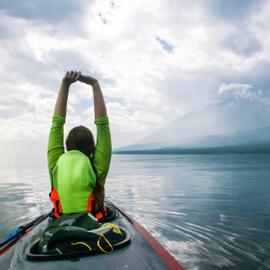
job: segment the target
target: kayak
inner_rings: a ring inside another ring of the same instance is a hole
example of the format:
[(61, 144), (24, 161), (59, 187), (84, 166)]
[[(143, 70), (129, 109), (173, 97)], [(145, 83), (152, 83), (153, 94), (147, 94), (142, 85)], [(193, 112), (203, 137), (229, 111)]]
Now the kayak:
[(90, 256), (66, 256), (62, 258), (57, 255), (45, 256), (35, 253), (35, 248), (44, 231), (48, 225), (49, 217), (48, 213), (39, 217), (25, 226), (19, 227), (16, 231), (9, 235), (9, 239), (3, 241), (0, 245), (0, 263), (1, 269), (24, 270), (28, 270), (37, 269), (41, 270), (66, 269), (78, 270), (91, 269), (113, 269), (146, 270), (155, 269), (159, 270), (163, 269), (184, 270), (183, 266), (169, 254), (167, 250), (139, 223), (127, 214), (124, 210), (110, 202), (106, 201), (106, 205), (109, 209), (113, 209), (114, 219), (109, 222), (114, 224), (126, 232), (124, 240), (119, 245), (115, 245), (114, 251), (105, 252), (102, 254), (92, 254)]

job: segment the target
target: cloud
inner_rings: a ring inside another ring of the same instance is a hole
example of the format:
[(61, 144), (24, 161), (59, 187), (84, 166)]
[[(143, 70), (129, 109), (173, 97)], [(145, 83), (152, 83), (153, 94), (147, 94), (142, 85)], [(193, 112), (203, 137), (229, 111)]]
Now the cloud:
[(247, 32), (239, 31), (235, 33), (233, 33), (227, 37), (224, 41), (224, 46), (229, 49), (234, 53), (249, 57), (250, 56), (254, 55), (254, 54), (263, 50), (263, 47), (259, 40), (249, 33)]
[[(80, 69), (85, 73), (95, 76), (99, 79), (106, 99), (113, 132), (117, 135), (117, 144), (122, 142), (130, 143), (154, 129), (159, 127), (188, 112), (198, 109), (233, 93), (244, 95), (261, 92), (261, 98), (270, 99), (268, 70), (270, 53), (270, 4), (265, 1), (244, 1), (226, 1), (222, 4), (218, 1), (183, 1), (173, 0), (169, 2), (163, 0), (125, 1), (120, 0), (110, 1), (54, 1), (53, 5), (43, 1), (24, 1), (24, 6), (18, 1), (1, 1), (0, 8), (0, 55), (1, 59), (0, 76), (1, 84), (0, 93), (3, 98), (0, 112), (2, 116), (0, 131), (9, 131), (15, 136), (39, 136), (47, 134), (55, 100), (61, 79), (67, 69)], [(69, 102), (68, 125), (89, 122), (93, 117), (91, 88), (76, 83), (71, 89)], [(222, 95), (217, 93), (222, 89)]]
[(206, 1), (205, 5), (208, 10), (209, 10), (211, 15), (216, 18), (223, 20), (228, 23), (234, 24), (245, 25), (249, 19), (253, 16), (253, 14), (261, 10), (264, 5), (267, 1), (265, 0), (256, 0), (258, 1), (248, 0), (243, 1), (241, 0), (229, 0), (225, 1), (213, 0), (208, 0), (210, 1)]
[(23, 18), (29, 20), (43, 20), (43, 21), (56, 23), (62, 20), (67, 19), (71, 19), (75, 17), (82, 16), (83, 13), (84, 15), (85, 7), (86, 2), (83, 0), (79, 0), (75, 1), (69, 0), (61, 1), (63, 0), (57, 0), (53, 1), (53, 4), (49, 2), (40, 0), (26, 0), (22, 2), (15, 0), (2, 0), (0, 3), (0, 9), (4, 10), (7, 14), (13, 17), (18, 17)]
[(18, 115), (19, 114), (26, 112), (33, 112), (35, 111), (35, 107), (27, 102), (21, 99), (19, 99), (15, 97), (8, 97), (10, 98), (5, 97), (5, 99), (0, 101), (0, 118), (7, 119), (12, 118)]
[(227, 84), (223, 83), (220, 86), (218, 94), (225, 96), (238, 96), (244, 98), (251, 99), (255, 99), (259, 98), (262, 93), (261, 91), (254, 91), (254, 89), (252, 85), (248, 84), (235, 83), (231, 83)]

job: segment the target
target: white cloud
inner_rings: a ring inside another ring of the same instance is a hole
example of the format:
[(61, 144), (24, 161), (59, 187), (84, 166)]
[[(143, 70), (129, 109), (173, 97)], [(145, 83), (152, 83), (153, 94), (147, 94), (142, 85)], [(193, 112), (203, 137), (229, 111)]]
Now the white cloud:
[[(146, 133), (187, 112), (200, 108), (217, 99), (217, 92), (236, 93), (243, 96), (251, 96), (257, 94), (258, 83), (263, 95), (267, 95), (268, 76), (260, 77), (264, 70), (260, 65), (269, 59), (270, 40), (269, 19), (270, 5), (266, 2), (259, 13), (255, 10), (246, 8), (249, 17), (226, 20), (226, 16), (220, 16), (221, 9), (211, 6), (211, 0), (204, 5), (194, 1), (180, 1), (174, 0), (169, 2), (164, 0), (120, 1), (92, 1), (90, 6), (78, 1), (78, 12), (72, 12), (74, 6), (70, 3), (59, 18), (56, 11), (49, 16), (31, 16), (25, 10), (12, 12), (7, 8), (0, 11), (0, 53), (1, 61), (0, 74), (2, 103), (0, 102), (1, 133), (9, 131), (14, 136), (37, 136), (46, 135), (61, 78), (67, 69), (80, 69), (84, 72), (96, 76), (100, 81), (108, 106), (112, 130), (117, 138), (116, 147), (124, 142), (127, 144), (140, 139)], [(69, 101), (68, 126), (89, 122), (89, 118), (84, 112), (92, 106), (92, 94), (90, 89), (77, 83), (72, 88)], [(166, 43), (173, 47), (170, 52), (164, 47)], [(112, 99), (121, 99), (121, 101), (111, 102)], [(157, 37), (165, 43), (161, 44)], [(236, 18), (237, 14), (231, 14)]]
[(217, 92), (221, 95), (225, 95), (230, 96), (230, 95), (234, 96), (238, 96), (244, 98), (252, 99), (257, 98), (259, 98), (262, 93), (261, 91), (256, 92), (251, 84), (233, 83), (229, 83), (227, 84), (223, 83), (220, 85), (219, 92)]

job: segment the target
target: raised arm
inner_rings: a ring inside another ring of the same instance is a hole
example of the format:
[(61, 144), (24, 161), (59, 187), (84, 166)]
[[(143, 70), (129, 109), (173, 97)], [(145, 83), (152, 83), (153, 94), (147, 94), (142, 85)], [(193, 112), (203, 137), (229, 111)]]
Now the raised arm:
[(69, 89), (70, 85), (77, 80), (80, 75), (80, 72), (75, 72), (71, 71), (66, 73), (66, 74), (62, 80), (54, 110), (54, 115), (52, 121), (49, 137), (47, 153), (48, 163), (49, 172), (52, 180), (52, 173), (55, 166), (59, 158), (64, 152), (64, 145), (63, 141), (64, 135), (64, 128), (63, 128), (65, 121), (66, 114), (67, 104)]
[(96, 119), (103, 116), (107, 116), (107, 112), (105, 103), (101, 89), (98, 82), (96, 82), (93, 86), (93, 91), (94, 103), (95, 119)]
[(100, 86), (98, 82), (95, 78), (88, 76), (80, 75), (79, 80), (80, 81), (87, 84), (91, 85), (93, 89), (94, 107), (95, 119), (99, 118), (103, 116), (107, 116), (106, 106)]
[(77, 81), (80, 76), (80, 72), (69, 71), (71, 72), (66, 72), (66, 74), (63, 79), (61, 83), (59, 92), (55, 106), (54, 113), (54, 115), (59, 115), (64, 117), (65, 118), (66, 117), (67, 103), (69, 91), (69, 88), (71, 84)]

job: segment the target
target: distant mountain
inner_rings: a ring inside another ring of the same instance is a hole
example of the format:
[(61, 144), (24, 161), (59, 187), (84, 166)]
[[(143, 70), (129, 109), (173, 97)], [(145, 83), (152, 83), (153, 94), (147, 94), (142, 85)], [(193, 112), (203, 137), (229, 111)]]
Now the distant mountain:
[(236, 132), (237, 133), (226, 135), (211, 135), (192, 138), (184, 140), (180, 143), (176, 143), (170, 147), (180, 146), (191, 147), (216, 147), (223, 146), (240, 145), (244, 145), (261, 144), (270, 142), (270, 125), (269, 127), (265, 127), (257, 129), (248, 130)]
[(248, 145), (249, 144), (237, 145), (224, 146), (214, 147), (207, 147), (197, 148), (195, 147), (191, 148), (167, 147), (157, 149), (139, 150), (122, 150), (114, 151), (114, 153), (119, 154), (141, 154), (139, 155), (146, 154), (270, 154), (270, 141), (259, 144), (260, 143), (256, 144)]
[(251, 99), (236, 97), (220, 103), (209, 105), (198, 111), (188, 114), (177, 119), (146, 137), (135, 144), (119, 149), (120, 150), (146, 150), (166, 148), (201, 148), (231, 146), (259, 144), (270, 141), (270, 106), (257, 99)]

